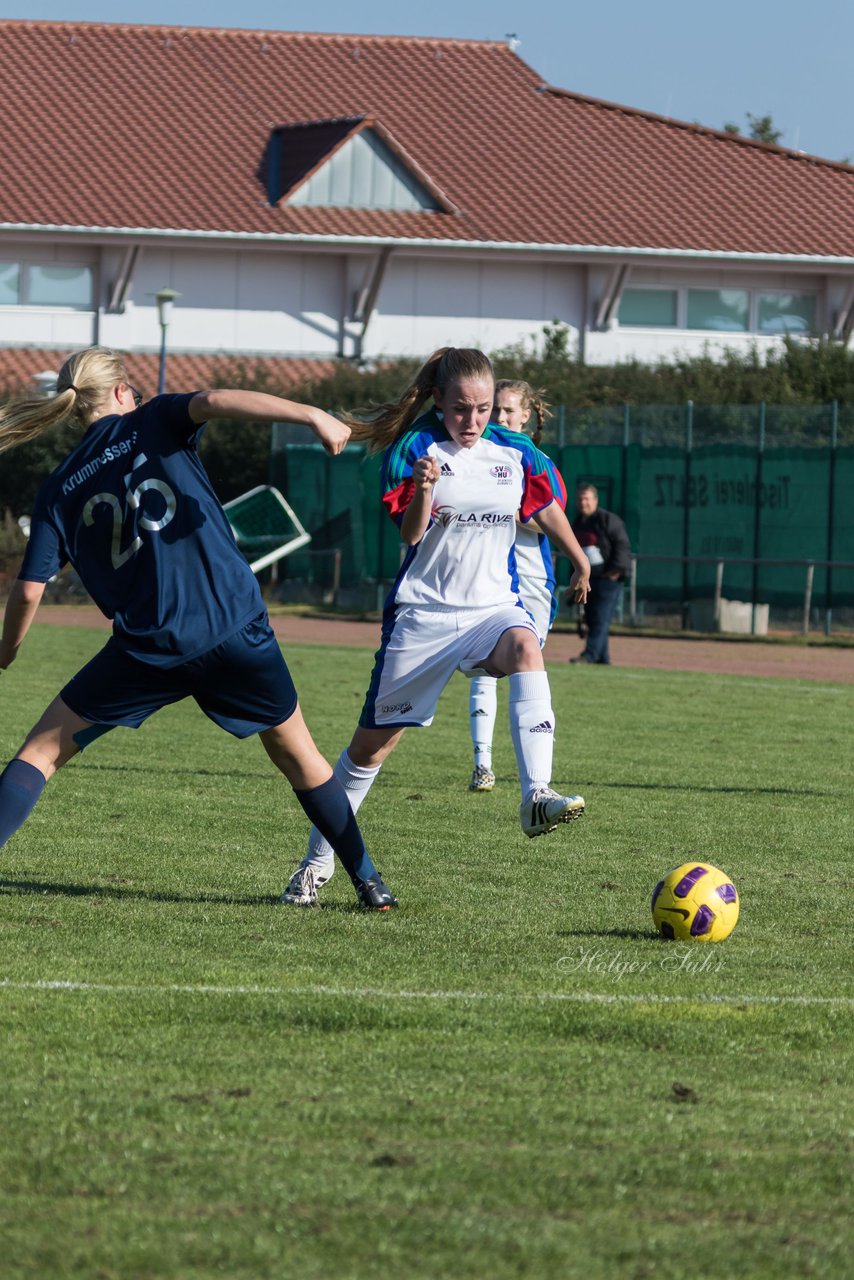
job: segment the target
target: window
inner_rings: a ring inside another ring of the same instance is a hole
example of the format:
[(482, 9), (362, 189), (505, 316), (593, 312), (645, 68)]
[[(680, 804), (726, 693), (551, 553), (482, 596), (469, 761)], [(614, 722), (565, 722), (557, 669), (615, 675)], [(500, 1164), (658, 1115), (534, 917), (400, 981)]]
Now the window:
[(815, 294), (797, 294), (782, 290), (716, 289), (677, 287), (671, 289), (652, 287), (624, 288), (618, 310), (618, 322), (625, 327), (674, 328), (722, 334), (753, 332), (771, 337), (792, 334), (814, 334), (816, 330), (817, 298)]
[(6, 263), (0, 263), (0, 306), (38, 306), (89, 309), (93, 308), (93, 272), (89, 266), (77, 265), (44, 265), (32, 263)]
[(91, 305), (92, 293), (92, 273), (90, 268), (79, 266), (43, 266), (31, 265), (27, 271), (28, 280), (27, 301), (32, 305), (86, 307)]
[(16, 305), (19, 300), (19, 278), (20, 272), (17, 263), (0, 263), (0, 305)]
[(813, 333), (815, 330), (816, 296), (785, 293), (759, 293), (757, 303), (757, 331), (764, 334)]
[(625, 288), (621, 296), (617, 320), (622, 324), (641, 327), (675, 327), (677, 322), (677, 290), (646, 288)]
[(687, 293), (687, 328), (704, 330), (742, 332), (748, 330), (749, 312), (749, 296), (746, 290), (723, 290), (689, 289)]

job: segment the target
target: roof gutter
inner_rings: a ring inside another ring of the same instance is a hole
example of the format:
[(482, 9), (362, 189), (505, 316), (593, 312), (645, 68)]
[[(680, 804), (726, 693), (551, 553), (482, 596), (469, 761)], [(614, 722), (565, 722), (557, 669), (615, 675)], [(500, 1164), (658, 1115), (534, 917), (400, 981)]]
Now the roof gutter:
[(679, 248), (561, 243), (542, 243), (383, 236), (355, 236), (168, 228), (135, 228), (53, 224), (0, 223), (0, 232), (16, 232), (85, 235), (123, 239), (179, 238), (197, 241), (223, 241), (235, 243), (329, 245), (344, 247), (440, 248), (445, 249), (535, 252), (542, 254), (605, 257), (696, 259), (701, 258), (722, 261), (854, 267), (854, 255), (793, 254), (692, 248)]

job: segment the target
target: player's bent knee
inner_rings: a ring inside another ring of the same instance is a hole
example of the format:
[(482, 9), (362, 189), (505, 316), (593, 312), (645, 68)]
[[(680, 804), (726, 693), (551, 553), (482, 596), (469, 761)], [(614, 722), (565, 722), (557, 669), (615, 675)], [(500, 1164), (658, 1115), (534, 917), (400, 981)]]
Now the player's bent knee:
[(490, 657), (489, 666), (496, 669), (503, 675), (510, 675), (522, 671), (542, 670), (544, 665), (539, 640), (528, 628), (515, 628), (506, 633)]

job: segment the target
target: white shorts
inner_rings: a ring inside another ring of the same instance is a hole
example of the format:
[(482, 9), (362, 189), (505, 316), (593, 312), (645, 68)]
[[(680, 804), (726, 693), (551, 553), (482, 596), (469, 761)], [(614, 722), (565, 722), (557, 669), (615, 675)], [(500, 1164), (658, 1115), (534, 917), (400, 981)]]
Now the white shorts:
[(536, 625), (522, 606), (506, 606), (460, 610), (439, 607), (401, 606), (384, 630), (359, 724), (365, 728), (427, 726), (432, 723), (439, 697), (457, 669), (468, 677), (487, 674), (481, 666), (508, 629), (523, 627), (540, 639)]
[(541, 646), (544, 645), (553, 622), (556, 611), (556, 600), (546, 581), (520, 577), (519, 592), (525, 607), (532, 616), (540, 636)]

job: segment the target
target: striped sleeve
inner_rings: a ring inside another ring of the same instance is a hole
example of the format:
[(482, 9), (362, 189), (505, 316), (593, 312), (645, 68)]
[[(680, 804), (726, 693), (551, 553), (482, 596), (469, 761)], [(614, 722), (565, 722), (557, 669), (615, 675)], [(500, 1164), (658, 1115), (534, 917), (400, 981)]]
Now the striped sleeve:
[(520, 518), (525, 523), (554, 501), (564, 510), (568, 499), (566, 489), (562, 476), (552, 460), (531, 444), (526, 450), (523, 459), (524, 478), (522, 502), (520, 508)]
[(382, 502), (390, 517), (400, 526), (406, 510), (412, 499), (415, 489), (413, 474), (414, 463), (424, 454), (433, 440), (433, 436), (421, 431), (409, 431), (388, 448), (383, 456), (381, 471)]

